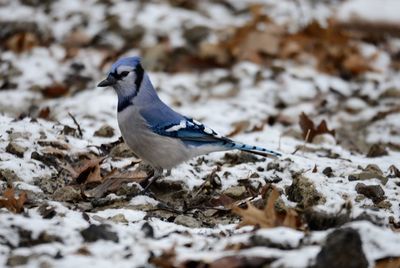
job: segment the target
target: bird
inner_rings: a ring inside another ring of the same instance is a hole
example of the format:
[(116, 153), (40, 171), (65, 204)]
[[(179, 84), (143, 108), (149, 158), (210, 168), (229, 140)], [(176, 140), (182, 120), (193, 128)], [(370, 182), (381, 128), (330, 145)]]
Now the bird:
[(148, 74), (143, 68), (140, 57), (134, 56), (120, 58), (112, 65), (106, 78), (96, 86), (101, 87), (113, 87), (118, 97), (117, 114), (118, 123), (123, 139), (130, 149), (143, 161), (151, 166), (154, 171), (143, 191), (146, 191), (154, 181), (163, 176), (165, 170), (170, 175), (172, 168), (194, 157), (218, 151), (238, 150), (263, 156), (277, 158), (283, 154), (271, 150), (234, 141), (219, 134), (210, 128), (192, 118), (184, 116), (172, 109), (160, 99), (152, 83)]

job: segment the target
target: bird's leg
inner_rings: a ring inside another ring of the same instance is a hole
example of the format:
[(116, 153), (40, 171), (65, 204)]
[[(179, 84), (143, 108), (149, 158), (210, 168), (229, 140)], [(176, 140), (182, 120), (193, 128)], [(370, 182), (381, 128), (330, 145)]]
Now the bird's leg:
[(149, 188), (152, 184), (154, 182), (159, 178), (161, 177), (163, 173), (163, 169), (159, 168), (155, 168), (154, 171), (154, 173), (152, 177), (151, 177), (147, 180), (148, 182), (144, 189), (143, 189), (142, 193), (146, 193)]

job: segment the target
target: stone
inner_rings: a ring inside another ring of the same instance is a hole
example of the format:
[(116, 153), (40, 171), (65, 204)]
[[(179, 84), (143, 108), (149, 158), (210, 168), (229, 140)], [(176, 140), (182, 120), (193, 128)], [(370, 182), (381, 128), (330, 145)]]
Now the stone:
[(367, 154), (367, 157), (371, 157), (369, 158), (384, 156), (388, 155), (388, 151), (386, 149), (384, 145), (378, 144), (373, 144), (370, 148)]
[(122, 158), (135, 157), (135, 155), (131, 149), (124, 143), (121, 143), (115, 146), (115, 147), (111, 149), (110, 154), (111, 157), (118, 157)]
[(29, 260), (29, 256), (19, 255), (11, 255), (13, 256), (9, 256), (6, 263), (7, 266), (12, 267), (25, 265), (27, 264)]
[(5, 181), (10, 185), (14, 184), (12, 182), (21, 181), (21, 180), (16, 174), (13, 170), (9, 169), (0, 169), (0, 180)]
[(193, 228), (197, 228), (201, 227), (201, 224), (195, 219), (189, 216), (183, 215), (179, 215), (175, 218), (174, 223), (188, 227)]
[(119, 241), (118, 234), (109, 230), (109, 225), (103, 224), (98, 225), (92, 224), (87, 228), (85, 229), (80, 232), (85, 242), (94, 242), (98, 240), (105, 240), (112, 241), (116, 243)]
[(326, 167), (322, 172), (325, 176), (330, 177), (334, 176), (333, 175), (333, 171), (331, 167)]
[(111, 217), (110, 220), (116, 223), (119, 223), (128, 224), (128, 221), (123, 214), (119, 213), (120, 214), (117, 214)]
[(56, 190), (53, 195), (53, 198), (57, 201), (62, 201), (66, 202), (77, 201), (81, 200), (81, 194), (79, 190), (71, 186), (66, 186)]
[(306, 177), (302, 175), (295, 175), (292, 182), (291, 186), (286, 187), (285, 191), (290, 201), (297, 202), (300, 207), (305, 208), (311, 207), (315, 205), (320, 204), (325, 202), (325, 198), (317, 191), (314, 184)]
[(27, 148), (23, 147), (12, 141), (7, 145), (6, 149), (6, 153), (7, 152), (21, 158), (25, 155), (24, 154), (27, 150)]
[(187, 41), (190, 45), (196, 45), (203, 40), (209, 35), (210, 31), (211, 30), (207, 27), (199, 25), (192, 27), (184, 30), (183, 35), (183, 36)]
[(366, 185), (362, 183), (357, 183), (356, 187), (355, 185), (355, 191), (356, 189), (357, 193), (362, 194), (368, 198), (370, 198), (373, 202), (377, 204), (385, 199), (385, 193), (381, 187), (380, 185)]
[(110, 126), (106, 124), (106, 125), (101, 126), (99, 129), (94, 132), (94, 136), (103, 137), (113, 137), (115, 133), (115, 129)]
[(370, 180), (368, 179), (379, 179), (383, 185), (386, 185), (388, 178), (384, 176), (383, 176), (381, 171), (373, 170), (373, 168), (369, 167), (367, 170), (367, 168), (363, 171), (359, 173), (354, 173), (349, 175), (348, 178), (349, 181)]
[(349, 268), (366, 268), (369, 266), (368, 261), (363, 251), (362, 246), (362, 242), (359, 234), (356, 230), (349, 228), (345, 228), (343, 229), (338, 229), (330, 233), (327, 237), (326, 241), (321, 250), (318, 254), (316, 258), (316, 263), (312, 268), (323, 268), (327, 267), (334, 268), (340, 268), (344, 267)]
[(234, 199), (239, 199), (244, 198), (247, 194), (247, 189), (243, 186), (232, 186), (224, 191), (223, 193), (228, 196)]

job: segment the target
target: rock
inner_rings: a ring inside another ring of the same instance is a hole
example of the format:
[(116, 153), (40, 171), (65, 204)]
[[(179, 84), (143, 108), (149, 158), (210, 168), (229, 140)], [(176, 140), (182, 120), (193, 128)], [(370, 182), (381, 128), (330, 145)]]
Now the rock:
[(238, 153), (227, 153), (224, 155), (222, 164), (236, 165), (244, 163), (253, 163), (265, 161), (265, 159), (263, 158), (259, 158), (257, 157), (253, 154), (242, 152)]
[(369, 164), (362, 172), (358, 173), (351, 174), (348, 176), (348, 180), (351, 181), (364, 180), (375, 179), (379, 179), (383, 185), (386, 185), (388, 178), (384, 176), (383, 177), (383, 173), (377, 165), (373, 164)]
[(55, 207), (50, 205), (46, 203), (43, 204), (38, 207), (38, 211), (43, 218), (46, 219), (50, 219), (54, 217), (57, 213)]
[(63, 187), (71, 181), (67, 180), (70, 178), (68, 172), (68, 177), (65, 173), (67, 172), (59, 172), (58, 174), (54, 174), (53, 176), (34, 177), (33, 180), (34, 185), (39, 187), (45, 194), (53, 194), (57, 191), (64, 188)]
[(56, 201), (62, 201), (66, 202), (77, 201), (81, 200), (81, 194), (79, 190), (71, 186), (66, 186), (58, 189), (54, 192), (53, 197)]
[(385, 90), (380, 94), (379, 98), (400, 98), (400, 88), (391, 87)]
[(106, 124), (106, 125), (101, 126), (99, 129), (94, 132), (94, 136), (103, 137), (113, 137), (114, 135), (114, 128)]
[(224, 191), (223, 194), (224, 194), (234, 199), (240, 199), (244, 198), (247, 194), (247, 190), (246, 189), (244, 186), (232, 186)]
[(6, 153), (7, 152), (21, 158), (25, 155), (24, 154), (27, 150), (27, 148), (21, 146), (12, 141), (7, 145), (6, 149)]
[(381, 201), (375, 205), (379, 208), (386, 209), (390, 209), (392, 207), (392, 203), (391, 205), (390, 201), (386, 200), (383, 200)]
[(120, 214), (117, 214), (111, 217), (110, 220), (116, 223), (119, 223), (128, 224), (128, 221), (123, 214), (119, 213)]
[(19, 229), (18, 232), (19, 238), (19, 242), (18, 246), (21, 247), (29, 247), (44, 244), (56, 242), (62, 242), (61, 238), (55, 235), (50, 234), (45, 231), (43, 231), (39, 234), (37, 238), (32, 237), (32, 231), (23, 229)]
[(357, 183), (357, 185), (355, 187), (357, 193), (365, 195), (368, 198), (373, 199), (371, 200), (375, 203), (378, 203), (384, 200), (385, 198), (385, 194), (383, 190), (380, 185), (366, 185), (362, 183)]
[(101, 239), (103, 240), (107, 240), (112, 241), (116, 243), (118, 243), (119, 239), (117, 233), (113, 232), (109, 230), (109, 226), (104, 224), (96, 225), (92, 224), (87, 228), (85, 229), (80, 232), (85, 242), (94, 242)]
[(145, 237), (150, 238), (154, 238), (154, 230), (150, 223), (146, 221), (143, 225), (142, 224), (141, 230), (143, 233)]
[(27, 264), (29, 260), (29, 256), (19, 255), (13, 255), (9, 257), (8, 258), (6, 264), (6, 265), (10, 267), (26, 265)]
[(320, 204), (325, 202), (325, 198), (317, 191), (314, 184), (306, 177), (302, 175), (295, 175), (292, 182), (291, 186), (286, 187), (285, 191), (290, 201), (298, 202), (300, 207), (307, 208), (315, 205)]
[(209, 35), (210, 31), (211, 30), (207, 27), (199, 25), (197, 25), (195, 26), (184, 30), (183, 35), (183, 36), (187, 41), (190, 45), (196, 46), (198, 43), (205, 39)]
[(370, 148), (367, 154), (367, 157), (378, 157), (388, 155), (388, 153), (384, 145), (378, 144), (373, 144)]
[(185, 226), (192, 228), (197, 228), (201, 227), (201, 224), (195, 219), (189, 216), (183, 215), (179, 215), (175, 218), (174, 223)]
[(295, 248), (290, 241), (281, 241), (277, 242), (273, 241), (274, 240), (270, 238), (265, 236), (255, 234), (249, 238), (249, 241), (252, 247), (258, 247), (275, 248), (283, 250), (288, 250), (293, 249)]
[(0, 169), (0, 180), (5, 181), (10, 185), (12, 185), (14, 182), (21, 181), (21, 180), (16, 174), (13, 170), (9, 169)]
[(316, 264), (312, 267), (317, 268), (323, 268), (327, 267), (334, 268), (340, 268), (344, 267), (349, 268), (368, 268), (368, 261), (363, 251), (362, 246), (362, 242), (359, 234), (356, 230), (349, 228), (343, 229), (338, 229), (334, 231), (328, 235), (326, 241), (321, 250), (318, 254), (316, 260)]
[(332, 177), (333, 175), (333, 171), (331, 167), (327, 167), (321, 172), (328, 177)]
[(62, 142), (55, 140), (40, 140), (37, 142), (40, 146), (44, 147), (48, 146), (56, 148), (62, 150), (68, 150), (70, 149), (69, 145), (63, 142)]
[(13, 132), (9, 134), (9, 139), (11, 140), (22, 139), (26, 139), (26, 140), (30, 138), (32, 135), (32, 133), (28, 132)]
[(111, 157), (118, 157), (122, 158), (135, 157), (135, 155), (131, 149), (124, 143), (121, 143), (115, 146), (115, 147), (111, 149), (110, 154)]
[(310, 230), (325, 230), (341, 226), (351, 220), (350, 215), (350, 213), (339, 213), (329, 214), (325, 212), (311, 209), (307, 209), (304, 213), (304, 217)]
[(53, 167), (57, 168), (59, 165), (57, 158), (53, 156), (49, 155), (39, 154), (39, 153), (35, 151), (31, 153), (31, 159), (33, 159), (41, 162), (45, 165), (49, 167)]

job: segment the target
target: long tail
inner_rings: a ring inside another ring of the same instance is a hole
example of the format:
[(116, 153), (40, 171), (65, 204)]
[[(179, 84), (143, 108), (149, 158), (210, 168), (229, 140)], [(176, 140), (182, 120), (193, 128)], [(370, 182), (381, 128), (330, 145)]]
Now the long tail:
[(232, 141), (231, 142), (226, 144), (226, 147), (233, 149), (236, 149), (247, 152), (266, 157), (270, 157), (277, 158), (282, 156), (282, 154), (278, 152), (266, 149), (261, 147), (249, 145)]

